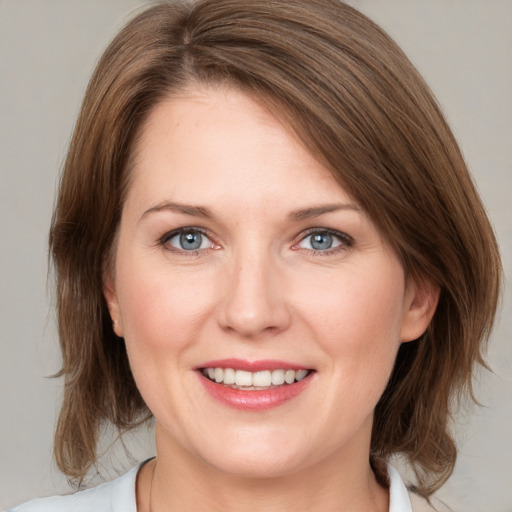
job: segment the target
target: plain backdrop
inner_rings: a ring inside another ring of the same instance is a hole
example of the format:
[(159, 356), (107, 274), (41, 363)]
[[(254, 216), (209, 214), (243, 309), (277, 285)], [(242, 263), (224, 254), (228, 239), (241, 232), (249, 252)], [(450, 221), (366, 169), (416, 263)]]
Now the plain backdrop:
[[(106, 44), (136, 10), (150, 2), (138, 0), (0, 0), (0, 348), (0, 509), (30, 498), (69, 490), (64, 477), (55, 469), (51, 453), (52, 437), (61, 389), (61, 380), (47, 378), (59, 369), (58, 345), (47, 273), (47, 235), (57, 179), (88, 77)], [(512, 0), (354, 0), (350, 2), (378, 22), (396, 39), (429, 82), (457, 136), (500, 240), (506, 276), (512, 275)], [(501, 317), (491, 341), (488, 360), (495, 373), (480, 372), (477, 393), (482, 405), (459, 417), (456, 428), (461, 453), (453, 476), (438, 495), (457, 512), (512, 512), (512, 296), (509, 286), (504, 293)], [(106, 478), (152, 454), (151, 432), (144, 431), (126, 440), (133, 457), (127, 459), (119, 448), (104, 459)]]

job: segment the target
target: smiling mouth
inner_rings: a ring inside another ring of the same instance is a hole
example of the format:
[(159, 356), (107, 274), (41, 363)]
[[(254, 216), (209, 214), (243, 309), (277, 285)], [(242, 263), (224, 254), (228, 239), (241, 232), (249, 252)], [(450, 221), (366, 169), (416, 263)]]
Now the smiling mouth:
[(232, 368), (209, 367), (201, 369), (201, 373), (210, 381), (235, 389), (247, 391), (269, 390), (283, 386), (297, 383), (309, 376), (313, 371), (304, 369), (298, 370), (286, 369), (266, 370), (254, 372), (243, 370), (236, 370)]

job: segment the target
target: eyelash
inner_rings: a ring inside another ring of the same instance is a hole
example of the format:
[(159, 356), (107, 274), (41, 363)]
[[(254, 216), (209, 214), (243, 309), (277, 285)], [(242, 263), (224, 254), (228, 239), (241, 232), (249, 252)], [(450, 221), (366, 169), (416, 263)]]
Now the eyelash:
[[(336, 230), (325, 228), (312, 228), (300, 234), (300, 240), (292, 245), (292, 250), (302, 250), (298, 246), (309, 237), (316, 234), (318, 235), (327, 234), (335, 238), (340, 242), (338, 246), (324, 250), (304, 249), (309, 252), (315, 257), (321, 257), (330, 256), (346, 250), (353, 246), (354, 242), (353, 238), (347, 234)], [(186, 227), (174, 230), (165, 234), (159, 239), (158, 244), (167, 250), (181, 256), (198, 256), (207, 249), (184, 250), (174, 247), (168, 244), (171, 239), (179, 235), (187, 233), (196, 233), (207, 238), (211, 243), (211, 247), (217, 245), (212, 239), (212, 235), (202, 229), (194, 227)]]
[(209, 233), (202, 229), (194, 227), (183, 227), (185, 228), (180, 228), (167, 233), (162, 236), (159, 241), (159, 245), (163, 246), (165, 250), (176, 254), (190, 257), (191, 256), (199, 256), (204, 249), (187, 250), (174, 247), (168, 244), (171, 239), (179, 235), (189, 233), (199, 234), (205, 237), (211, 241), (211, 246), (217, 245), (212, 241), (212, 237)]
[(305, 249), (311, 251), (312, 256), (317, 257), (326, 257), (338, 254), (339, 253), (348, 249), (354, 245), (354, 241), (352, 237), (345, 233), (340, 231), (326, 228), (312, 228), (300, 234), (300, 240), (294, 244), (292, 248), (298, 248), (294, 250), (301, 250), (297, 246), (302, 242), (313, 235), (317, 235), (328, 234), (335, 238), (340, 242), (338, 246), (324, 250)]

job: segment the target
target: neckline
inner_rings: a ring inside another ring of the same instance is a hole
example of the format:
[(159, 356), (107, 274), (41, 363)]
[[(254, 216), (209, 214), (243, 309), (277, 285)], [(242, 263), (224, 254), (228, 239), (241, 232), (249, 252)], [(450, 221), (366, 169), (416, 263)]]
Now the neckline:
[[(389, 482), (389, 507), (388, 512), (413, 512), (410, 498), (408, 490), (399, 473), (391, 464), (386, 463)], [(132, 468), (125, 476), (120, 478), (129, 477), (132, 489), (131, 496), (132, 494), (133, 505), (129, 512), (137, 512), (136, 501), (136, 487), (137, 477), (140, 470), (144, 465), (154, 459), (156, 457), (152, 457), (140, 463), (137, 467)], [(129, 511), (123, 510), (122, 512), (127, 512)], [(115, 509), (113, 512), (117, 512)]]

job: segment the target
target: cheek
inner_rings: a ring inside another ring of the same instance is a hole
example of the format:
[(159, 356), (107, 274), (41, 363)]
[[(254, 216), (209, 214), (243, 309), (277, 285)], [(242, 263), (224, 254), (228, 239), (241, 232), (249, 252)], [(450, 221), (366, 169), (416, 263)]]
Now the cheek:
[(125, 261), (118, 269), (119, 294), (126, 344), (137, 344), (142, 349), (162, 350), (177, 349), (189, 342), (195, 330), (199, 328), (206, 311), (210, 309), (212, 302), (213, 287), (207, 287), (203, 284), (210, 281), (197, 273), (185, 271), (173, 272), (169, 265), (156, 266), (131, 264)]
[(323, 407), (318, 413), (326, 424), (330, 424), (333, 438), (346, 436), (346, 429), (356, 429), (371, 418), (376, 405), (385, 389), (393, 368), (400, 342), (400, 330), (403, 300), (403, 282), (399, 279), (385, 279), (368, 275), (365, 279), (352, 275), (346, 275), (338, 281), (330, 279), (330, 286), (337, 285), (330, 293), (321, 294), (323, 299), (312, 300), (307, 307), (310, 331), (314, 333), (317, 343), (328, 357), (324, 359), (320, 369), (321, 374), (328, 376), (325, 388)]
[(189, 369), (183, 356), (200, 338), (200, 331), (203, 327), (205, 311), (210, 308), (212, 291), (198, 285), (204, 280), (193, 276), (191, 272), (171, 272), (168, 265), (143, 265), (125, 258), (118, 266), (117, 279), (119, 284), (118, 291), (124, 330), (124, 337), (131, 369), (138, 387), (149, 408), (157, 415), (162, 415), (162, 404), (169, 404), (180, 400), (176, 393), (184, 373)]
[(317, 341), (331, 357), (332, 362), (341, 373), (364, 376), (377, 371), (385, 380), (389, 376), (400, 342), (400, 334), (404, 303), (404, 278), (401, 266), (397, 263), (392, 265), (374, 265), (366, 267), (353, 267), (344, 272), (332, 275), (323, 280), (318, 278), (305, 286), (310, 290), (318, 290), (314, 293), (304, 294), (307, 299), (303, 300), (302, 313)]

